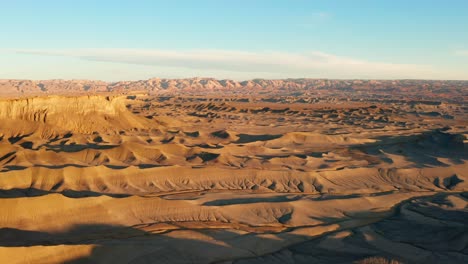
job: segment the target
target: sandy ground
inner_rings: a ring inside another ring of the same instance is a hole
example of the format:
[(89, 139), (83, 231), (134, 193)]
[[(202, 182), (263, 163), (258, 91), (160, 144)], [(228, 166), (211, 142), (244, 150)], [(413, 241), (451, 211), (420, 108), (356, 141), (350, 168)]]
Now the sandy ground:
[(316, 100), (296, 100), (292, 103), (286, 98), (262, 100), (237, 96), (150, 96), (142, 94), (129, 96), (55, 96), (0, 100), (0, 263), (358, 263), (364, 260), (370, 263), (378, 257), (403, 263), (468, 263), (468, 153), (467, 149), (468, 113), (466, 106), (460, 103), (388, 102)]

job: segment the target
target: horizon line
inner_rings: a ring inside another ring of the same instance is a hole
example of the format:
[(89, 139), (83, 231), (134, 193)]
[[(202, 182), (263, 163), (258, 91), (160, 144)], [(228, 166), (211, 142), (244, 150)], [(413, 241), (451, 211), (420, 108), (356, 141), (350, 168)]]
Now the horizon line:
[(187, 80), (200, 79), (220, 81), (232, 81), (240, 83), (243, 82), (261, 80), (271, 81), (302, 80), (325, 80), (348, 81), (455, 81), (468, 82), (468, 79), (433, 79), (411, 78), (369, 78), (329, 78), (311, 77), (289, 78), (255, 78), (239, 80), (226, 78), (205, 77), (198, 76), (194, 77), (168, 78), (154, 77), (143, 79), (133, 79), (114, 81), (108, 81), (101, 79), (77, 79), (71, 78), (72, 79), (55, 78), (45, 79), (41, 79), (5, 78), (0, 78), (0, 81), (96, 81), (108, 83), (131, 82), (146, 81), (155, 79), (166, 80)]

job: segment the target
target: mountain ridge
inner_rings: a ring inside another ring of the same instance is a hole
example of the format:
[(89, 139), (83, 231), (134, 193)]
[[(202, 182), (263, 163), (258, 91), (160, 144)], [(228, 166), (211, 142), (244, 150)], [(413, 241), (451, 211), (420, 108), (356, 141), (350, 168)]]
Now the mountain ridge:
[(366, 97), (373, 93), (380, 96), (404, 94), (409, 97), (414, 97), (420, 99), (429, 99), (466, 100), (468, 96), (468, 81), (416, 80), (348, 80), (318, 79), (255, 79), (243, 81), (238, 81), (226, 79), (204, 78), (197, 77), (180, 79), (151, 78), (146, 80), (109, 82), (90, 80), (28, 80), (0, 79), (0, 96), (7, 97), (16, 97), (40, 95), (50, 95), (103, 93), (107, 92), (114, 93), (146, 92), (152, 94), (204, 94), (215, 93), (238, 94), (258, 94), (273, 93), (279, 95), (291, 95), (304, 94), (320, 96), (335, 96), (339, 95), (348, 96), (361, 96)]

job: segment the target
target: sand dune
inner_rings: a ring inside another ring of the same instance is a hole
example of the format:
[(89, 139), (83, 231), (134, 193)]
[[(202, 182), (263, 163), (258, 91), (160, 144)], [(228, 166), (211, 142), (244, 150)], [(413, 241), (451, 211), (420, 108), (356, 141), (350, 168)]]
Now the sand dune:
[[(130, 95), (48, 96), (0, 100), (0, 259), (2, 263), (350, 263), (380, 257), (406, 263), (463, 263), (468, 261), (468, 174), (467, 127), (468, 113), (464, 105), (451, 99), (439, 104), (406, 101), (346, 101), (341, 98), (313, 99), (309, 94), (292, 98), (278, 95), (269, 97), (230, 96), (154, 95), (141, 93)], [(233, 82), (187, 80), (170, 84), (182, 90), (212, 87), (269, 86), (259, 81), (240, 84)], [(83, 83), (78, 84), (85, 90), (102, 89), (109, 91), (107, 83)], [(56, 86), (66, 90), (65, 81), (52, 81), (41, 86), (46, 93)], [(27, 90), (37, 83), (9, 81), (2, 85), (19, 85)], [(164, 86), (162, 80), (150, 80), (137, 83)], [(287, 87), (309, 85), (297, 80)], [(132, 84), (111, 84), (115, 88)]]

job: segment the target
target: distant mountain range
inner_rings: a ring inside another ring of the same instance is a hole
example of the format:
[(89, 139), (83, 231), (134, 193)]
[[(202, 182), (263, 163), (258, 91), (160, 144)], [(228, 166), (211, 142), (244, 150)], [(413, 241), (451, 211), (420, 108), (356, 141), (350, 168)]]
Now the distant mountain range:
[(152, 94), (196, 94), (203, 95), (215, 93), (223, 93), (227, 95), (267, 95), (271, 94), (289, 96), (287, 95), (299, 96), (303, 95), (320, 97), (327, 96), (342, 96), (354, 98), (366, 98), (370, 97), (385, 98), (440, 100), (460, 101), (468, 99), (468, 81), (420, 80), (340, 80), (318, 79), (287, 79), (275, 80), (257, 79), (245, 81), (221, 80), (210, 78), (166, 79), (153, 78), (146, 80), (110, 82), (86, 80), (46, 80), (42, 81), (32, 80), (0, 80), (0, 96), (15, 97), (55, 94), (83, 94), (112, 92), (123, 93), (144, 92)]

